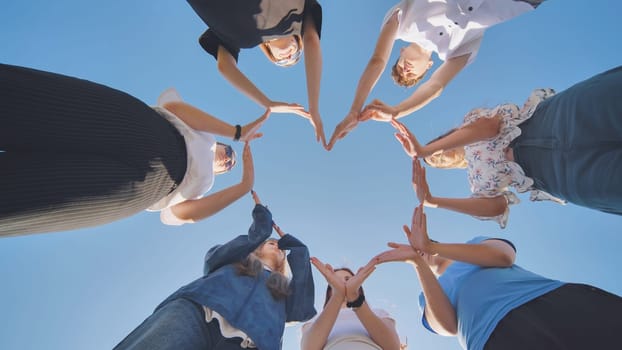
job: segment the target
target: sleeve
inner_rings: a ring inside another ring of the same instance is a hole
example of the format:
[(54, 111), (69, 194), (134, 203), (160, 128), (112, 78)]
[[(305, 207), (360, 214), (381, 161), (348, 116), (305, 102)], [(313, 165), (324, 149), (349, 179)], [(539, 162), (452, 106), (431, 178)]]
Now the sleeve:
[(205, 257), (204, 270), (204, 276), (215, 270), (225, 265), (237, 262), (241, 260), (251, 253), (272, 234), (272, 216), (269, 210), (264, 206), (257, 204), (252, 212), (253, 222), (248, 231), (248, 235), (241, 235), (222, 245), (218, 245), (211, 248), (207, 253)]
[(290, 283), (290, 294), (286, 301), (286, 322), (301, 321), (305, 321), (310, 319), (317, 313), (314, 307), (314, 285), (308, 248), (302, 242), (287, 233), (278, 242), (280, 249), (290, 251), (287, 257), (292, 273), (292, 279)]
[(453, 51), (447, 54), (446, 59), (463, 56), (463, 55), (470, 54), (466, 65), (468, 65), (474, 61), (477, 55), (482, 42), (483, 36), (478, 37), (473, 39), (466, 43), (462, 44)]
[[(320, 4), (315, 0), (305, 0), (304, 10), (305, 16), (304, 14), (303, 24), (302, 28), (304, 28), (304, 21), (309, 20), (313, 21), (319, 37), (321, 38), (322, 20), (322, 8)], [(302, 36), (304, 36), (304, 32), (302, 32)]]
[(514, 244), (509, 240), (501, 238), (493, 237), (482, 236), (478, 236), (466, 242), (468, 244), (476, 244), (489, 240), (497, 240), (502, 241), (511, 246), (514, 251), (516, 252), (516, 248)]
[(426, 302), (425, 297), (423, 293), (419, 293), (419, 304), (422, 315), (422, 325), (429, 331), (435, 334), (437, 334), (431, 327), (428, 322), (425, 315), (425, 308)]
[(506, 227), (509, 217), (510, 209), (510, 205), (512, 205), (520, 203), (520, 199), (513, 192), (509, 191), (504, 191), (500, 193), (491, 191), (485, 191), (474, 191), (471, 197), (474, 198), (488, 198), (495, 197), (500, 195), (504, 196), (507, 203), (506, 210), (500, 215), (492, 217), (473, 216), (476, 218), (482, 220), (492, 220), (497, 222), (502, 229)]
[(224, 42), (218, 36), (212, 29), (207, 29), (199, 38), (199, 42), (201, 46), (207, 53), (211, 55), (217, 60), (218, 50), (219, 47), (222, 46), (232, 55), (237, 63), (240, 49)]
[(172, 211), (172, 207), (168, 207), (163, 209), (160, 212), (160, 219), (163, 224), (176, 226), (183, 225), (185, 222), (176, 217), (174, 213)]

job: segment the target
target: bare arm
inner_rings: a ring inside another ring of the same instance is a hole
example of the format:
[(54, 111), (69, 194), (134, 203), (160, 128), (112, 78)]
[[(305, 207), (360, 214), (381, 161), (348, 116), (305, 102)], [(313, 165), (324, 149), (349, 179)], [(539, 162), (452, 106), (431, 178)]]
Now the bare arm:
[(235, 134), (235, 127), (228, 123), (187, 103), (179, 101), (174, 102), (168, 102), (163, 107), (172, 113), (193, 129), (206, 132), (217, 135), (233, 138)]
[(426, 301), (426, 305), (424, 309), (424, 317), (432, 329), (438, 334), (446, 336), (455, 336), (457, 333), (457, 321), (456, 312), (429, 266), (421, 259), (415, 259), (414, 266)]
[(488, 198), (446, 198), (430, 196), (424, 202), (426, 206), (433, 207), (438, 207), (474, 216), (489, 217), (495, 217), (504, 213), (508, 205), (505, 196), (499, 194), (499, 196)]
[(466, 66), (470, 54), (466, 54), (458, 57), (451, 58), (444, 62), (439, 68), (435, 70), (430, 78), (419, 86), (411, 96), (394, 107), (396, 111), (396, 119), (410, 114), (425, 106), (434, 99), (438, 97), (449, 82)]
[(343, 300), (333, 295), (319, 315), (312, 324), (307, 324), (303, 326), (301, 344), (301, 350), (322, 350), (326, 344), (327, 339), (330, 333), (333, 328), (341, 307)]
[(507, 201), (504, 195), (488, 198), (448, 198), (436, 197), (431, 194), (426, 178), (426, 172), (424, 167), (422, 167), (418, 159), (413, 158), (412, 184), (416, 194), (420, 202), (429, 207), (438, 207), (455, 211), (473, 216), (494, 217), (504, 213), (508, 205)]
[(231, 204), (240, 198), (252, 189), (254, 181), (254, 167), (249, 144), (248, 141), (245, 145), (243, 153), (243, 174), (241, 182), (208, 196), (194, 200), (188, 200), (174, 205), (171, 209), (172, 213), (179, 219), (186, 222), (195, 222), (213, 215)]
[(453, 148), (462, 147), (481, 141), (493, 138), (498, 135), (501, 124), (501, 116), (498, 115), (491, 118), (480, 118), (472, 123), (459, 128), (453, 132), (442, 138), (422, 147), (422, 152), (417, 156), (424, 157), (431, 155), (440, 150), (448, 150)]
[(490, 239), (477, 244), (456, 244), (429, 242), (427, 249), (430, 254), (437, 254), (442, 257), (484, 267), (509, 267), (513, 265), (515, 260), (515, 251), (508, 243), (497, 239)]
[[(319, 101), (322, 66), (322, 55), (319, 35), (312, 18), (307, 18), (304, 23), (304, 47), (305, 65), (309, 111), (311, 115), (311, 121), (314, 127), (316, 135), (316, 139), (325, 145), (326, 143), (322, 122), (319, 111)], [(310, 17), (311, 13), (306, 16)]]
[(313, 323), (303, 325), (301, 344), (301, 350), (322, 350), (326, 344), (329, 335), (334, 326), (342, 305), (345, 300), (345, 283), (336, 275), (332, 265), (325, 264), (316, 257), (312, 257), (311, 262), (316, 268), (325, 278), (331, 287), (332, 291), (331, 297), (322, 311)]
[(358, 83), (354, 99), (350, 109), (351, 112), (361, 113), (360, 112), (369, 94), (375, 85), (386, 66), (390, 56), (399, 23), (397, 17), (398, 13), (396, 11), (385, 24), (382, 29), (379, 36), (373, 53)]
[(373, 53), (358, 83), (353, 102), (347, 115), (337, 126), (334, 131), (326, 148), (327, 150), (331, 150), (339, 139), (343, 138), (359, 124), (359, 117), (366, 99), (378, 80), (385, 68), (392, 49), (395, 36), (399, 23), (397, 19), (397, 12), (395, 12), (383, 27), (378, 39)]
[(237, 89), (243, 93), (256, 103), (267, 108), (270, 106), (270, 99), (265, 96), (238, 68), (235, 58), (221, 45), (218, 49), (217, 58), (217, 66), (219, 71), (227, 81), (228, 81)]
[(395, 324), (393, 320), (388, 318), (380, 318), (373, 312), (365, 301), (362, 306), (354, 309), (357, 316), (369, 334), (372, 340), (384, 350), (400, 350), (400, 340), (395, 328)]

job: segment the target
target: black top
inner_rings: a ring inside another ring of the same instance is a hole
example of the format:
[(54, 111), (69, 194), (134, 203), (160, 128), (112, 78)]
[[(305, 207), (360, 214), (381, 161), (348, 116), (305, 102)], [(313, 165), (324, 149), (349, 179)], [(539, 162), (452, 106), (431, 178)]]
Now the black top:
[(319, 36), (321, 32), (322, 10), (317, 0), (187, 0), (194, 10), (209, 27), (198, 40), (203, 49), (217, 59), (218, 46), (223, 46), (237, 61), (240, 48), (252, 48), (270, 39), (297, 34), (302, 37), (304, 20), (308, 18), (314, 21)]

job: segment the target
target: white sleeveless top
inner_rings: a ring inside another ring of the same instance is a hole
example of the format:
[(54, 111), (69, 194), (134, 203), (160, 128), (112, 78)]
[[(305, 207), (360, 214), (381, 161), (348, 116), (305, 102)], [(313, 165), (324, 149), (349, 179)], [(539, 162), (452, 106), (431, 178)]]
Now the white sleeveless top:
[(185, 223), (174, 215), (171, 209), (174, 205), (190, 199), (199, 199), (212, 187), (214, 180), (213, 162), (215, 157), (216, 143), (215, 137), (206, 132), (195, 130), (186, 124), (171, 112), (162, 107), (166, 103), (174, 101), (183, 101), (174, 88), (169, 88), (162, 93), (158, 99), (157, 106), (153, 107), (158, 113), (166, 118), (180, 133), (183, 137), (185, 141), (187, 153), (187, 165), (186, 172), (182, 181), (175, 190), (147, 209), (149, 211), (160, 211), (160, 216), (162, 223), (170, 225), (181, 225)]

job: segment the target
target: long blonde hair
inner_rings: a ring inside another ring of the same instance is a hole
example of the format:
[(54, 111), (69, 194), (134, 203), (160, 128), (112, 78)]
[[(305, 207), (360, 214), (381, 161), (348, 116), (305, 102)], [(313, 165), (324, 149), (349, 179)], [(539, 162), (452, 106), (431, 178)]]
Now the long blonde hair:
[[(278, 300), (286, 298), (290, 293), (289, 280), (285, 275), (286, 272), (285, 257), (274, 270), (272, 270), (266, 281), (266, 286), (270, 292), (273, 298)], [(239, 275), (253, 277), (257, 278), (264, 270), (264, 264), (261, 259), (260, 251), (264, 244), (270, 240), (267, 240), (254, 251), (241, 261), (236, 264), (236, 270)]]

